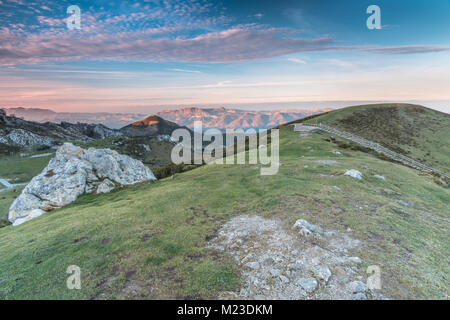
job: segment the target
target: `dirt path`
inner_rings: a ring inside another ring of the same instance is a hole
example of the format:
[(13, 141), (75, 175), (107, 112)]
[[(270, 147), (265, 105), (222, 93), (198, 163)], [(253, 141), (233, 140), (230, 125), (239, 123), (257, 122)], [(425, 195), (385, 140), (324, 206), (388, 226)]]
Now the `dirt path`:
[(0, 192), (6, 191), (18, 186), (22, 186), (27, 184), (28, 183), (13, 184), (9, 183), (9, 181), (5, 179), (1, 178), (0, 179), (0, 184), (3, 184), (5, 187), (5, 189), (1, 189)]

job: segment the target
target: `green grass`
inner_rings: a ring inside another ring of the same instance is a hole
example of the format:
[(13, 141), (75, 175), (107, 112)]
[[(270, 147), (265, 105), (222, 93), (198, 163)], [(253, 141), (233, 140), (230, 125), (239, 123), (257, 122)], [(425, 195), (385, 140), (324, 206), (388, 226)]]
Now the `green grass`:
[(21, 183), (30, 181), (33, 177), (40, 173), (44, 167), (48, 164), (49, 160), (52, 156), (33, 158), (29, 156), (25, 157), (17, 157), (4, 157), (0, 158), (0, 177), (6, 179), (13, 179), (12, 183)]
[[(365, 274), (364, 266), (378, 264), (381, 268), (383, 293), (390, 298), (449, 298), (449, 207), (450, 193), (448, 189), (435, 183), (433, 177), (403, 166), (385, 161), (361, 151), (341, 148), (334, 143), (325, 141), (328, 135), (321, 133), (302, 138), (287, 125), (280, 129), (280, 172), (273, 176), (260, 176), (259, 165), (206, 165), (191, 171), (178, 174), (175, 178), (140, 184), (102, 195), (85, 195), (65, 208), (51, 212), (17, 227), (8, 226), (0, 229), (0, 299), (45, 299), (200, 298), (216, 298), (221, 291), (238, 289), (240, 281), (239, 267), (225, 254), (205, 247), (207, 242), (228, 219), (241, 214), (257, 214), (267, 217), (276, 216), (285, 219), (287, 228), (301, 215), (309, 221), (329, 229), (340, 230), (352, 229), (352, 236), (361, 240), (363, 244), (353, 253), (365, 261), (360, 274)], [(82, 290), (67, 290), (65, 269), (70, 265), (77, 265), (81, 268)], [(363, 173), (364, 181), (358, 181), (343, 175), (347, 169), (357, 169)], [(322, 165), (314, 160), (337, 160), (340, 165)], [(411, 207), (402, 206), (398, 200), (414, 203)], [(385, 175), (386, 181), (374, 178), (374, 174)], [(336, 149), (342, 152), (341, 157), (335, 154)], [(384, 189), (393, 190), (389, 196)]]
[[(152, 169), (161, 167), (170, 163), (171, 150), (173, 145), (167, 141), (162, 141), (158, 142), (156, 138), (142, 137), (129, 137), (119, 136), (117, 137), (112, 137), (100, 140), (93, 141), (87, 144), (78, 144), (84, 148), (94, 147), (95, 148), (109, 148), (115, 150), (120, 153), (138, 159), (148, 166)], [(149, 145), (152, 151), (146, 151), (142, 145), (144, 144)]]
[[(40, 173), (47, 164), (49, 160), (52, 156), (41, 157), (37, 158), (32, 158), (29, 156), (21, 158), (23, 157), (14, 156), (16, 157), (4, 157), (0, 158), (0, 177), (6, 179), (11, 179), (9, 182), (13, 184), (25, 183), (31, 180), (35, 176)], [(24, 186), (18, 186), (12, 189), (0, 192), (0, 228), (8, 224), (9, 224), (8, 217), (9, 207), (17, 196), (19, 196)], [(4, 185), (0, 185), (1, 189)]]
[(391, 149), (444, 171), (450, 172), (450, 137), (450, 115), (434, 110), (425, 108), (421, 106), (408, 104), (377, 104), (348, 107), (317, 116), (305, 121), (311, 123), (324, 123), (361, 136), (365, 138), (379, 143)]

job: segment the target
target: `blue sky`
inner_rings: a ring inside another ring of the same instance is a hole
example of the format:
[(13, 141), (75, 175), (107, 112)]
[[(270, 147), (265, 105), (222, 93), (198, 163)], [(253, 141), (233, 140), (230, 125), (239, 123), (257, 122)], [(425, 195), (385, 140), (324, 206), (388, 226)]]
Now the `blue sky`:
[[(406, 101), (413, 100), (450, 100), (450, 0), (369, 1), (361, 0), (322, 1), (272, 1), (268, 0), (248, 1), (165, 0), (145, 1), (50, 1), (0, 0), (0, 102), (5, 107), (19, 106), (49, 108), (60, 111), (152, 112), (164, 105), (230, 104), (239, 103), (248, 104), (270, 102), (357, 100)], [(382, 30), (368, 30), (366, 7), (374, 4), (380, 6)], [(66, 23), (68, 5), (78, 5), (81, 10), (81, 30), (68, 30)]]

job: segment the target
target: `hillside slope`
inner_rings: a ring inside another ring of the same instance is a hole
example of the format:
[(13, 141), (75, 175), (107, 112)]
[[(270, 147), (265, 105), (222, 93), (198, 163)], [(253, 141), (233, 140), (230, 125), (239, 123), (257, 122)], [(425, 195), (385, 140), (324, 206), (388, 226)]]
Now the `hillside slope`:
[[(356, 150), (342, 148), (329, 141), (329, 135), (322, 133), (303, 135), (293, 132), (291, 125), (280, 127), (280, 171), (274, 176), (260, 176), (258, 165), (207, 165), (178, 175), (174, 178), (138, 185), (103, 195), (84, 196), (64, 209), (54, 211), (17, 227), (8, 226), (0, 229), (0, 299), (42, 298), (59, 299), (158, 298), (217, 298), (227, 291), (239, 293), (244, 281), (243, 264), (238, 263), (226, 252), (206, 247), (225, 223), (234, 217), (245, 214), (256, 215), (269, 219), (278, 219), (289, 235), (294, 221), (302, 218), (323, 228), (346, 234), (359, 241), (359, 246), (349, 250), (349, 254), (360, 257), (363, 261), (355, 270), (363, 280), (367, 278), (366, 269), (371, 264), (381, 268), (382, 284), (381, 295), (390, 298), (448, 298), (449, 290), (448, 240), (450, 227), (448, 213), (449, 189), (435, 183), (432, 177), (401, 165), (384, 161), (370, 154)], [(82, 290), (68, 290), (66, 286), (66, 268), (71, 265), (80, 266), (82, 274)], [(350, 169), (360, 170), (364, 179), (359, 181), (343, 174)], [(332, 277), (338, 277), (339, 268), (330, 266)], [(322, 246), (323, 238), (311, 246)], [(375, 177), (381, 174), (386, 180)]]
[(333, 111), (305, 120), (306, 123), (323, 123), (357, 135), (380, 144), (390, 149), (446, 172), (450, 172), (450, 115), (417, 105), (405, 104), (377, 104), (373, 105), (354, 106)]

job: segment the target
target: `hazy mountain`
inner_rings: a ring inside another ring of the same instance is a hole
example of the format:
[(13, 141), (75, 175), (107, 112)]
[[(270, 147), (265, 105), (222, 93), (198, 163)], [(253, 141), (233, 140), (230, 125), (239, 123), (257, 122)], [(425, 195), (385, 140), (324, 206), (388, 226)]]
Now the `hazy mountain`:
[(158, 113), (158, 115), (168, 120), (175, 122), (180, 125), (186, 126), (190, 128), (194, 127), (194, 121), (202, 121), (203, 128), (233, 129), (234, 128), (269, 128), (298, 119), (307, 116), (331, 110), (330, 108), (319, 108), (304, 110), (282, 110), (260, 111), (251, 111), (238, 109), (218, 108), (184, 108), (176, 110), (165, 110)]
[[(316, 108), (300, 110), (291, 109), (264, 111), (251, 111), (239, 109), (219, 108), (197, 108), (192, 107), (175, 110), (164, 110), (156, 114), (165, 119), (176, 123), (181, 126), (193, 127), (194, 121), (199, 120), (203, 121), (203, 128), (216, 128), (220, 129), (233, 128), (268, 128), (314, 114), (331, 110), (330, 108)], [(61, 122), (82, 123), (100, 123), (111, 128), (121, 128), (131, 123), (139, 121), (148, 116), (148, 114), (134, 113), (83, 113), (55, 112), (51, 110), (34, 108), (10, 108), (5, 109), (8, 115), (12, 114), (26, 120), (40, 122), (53, 122), (57, 123)]]
[(16, 117), (22, 118), (29, 121), (42, 122), (49, 122), (58, 123), (62, 122), (79, 123), (100, 123), (108, 127), (118, 129), (128, 124), (139, 120), (145, 118), (148, 114), (128, 113), (94, 113), (60, 112), (56, 112), (48, 109), (32, 108), (25, 108), (19, 107), (17, 108), (6, 108), (4, 109), (8, 115), (13, 115)]

